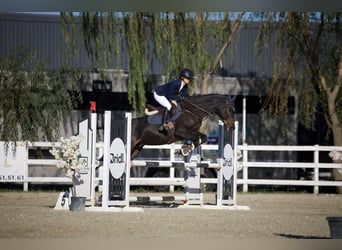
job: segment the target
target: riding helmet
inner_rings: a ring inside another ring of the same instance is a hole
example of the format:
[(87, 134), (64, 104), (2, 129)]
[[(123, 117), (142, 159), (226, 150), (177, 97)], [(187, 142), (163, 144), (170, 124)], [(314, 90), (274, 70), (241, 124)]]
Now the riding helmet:
[(193, 72), (189, 69), (184, 69), (182, 70), (181, 70), (180, 74), (180, 78), (184, 77), (189, 79), (193, 79)]

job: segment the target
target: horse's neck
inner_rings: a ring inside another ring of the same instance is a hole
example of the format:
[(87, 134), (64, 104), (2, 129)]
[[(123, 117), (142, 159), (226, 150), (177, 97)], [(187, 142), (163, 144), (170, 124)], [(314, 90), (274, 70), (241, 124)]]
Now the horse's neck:
[(183, 102), (183, 108), (191, 112), (204, 117), (210, 114), (212, 114), (215, 109), (215, 107), (209, 103), (205, 102), (201, 102), (194, 100), (185, 100), (187, 101)]

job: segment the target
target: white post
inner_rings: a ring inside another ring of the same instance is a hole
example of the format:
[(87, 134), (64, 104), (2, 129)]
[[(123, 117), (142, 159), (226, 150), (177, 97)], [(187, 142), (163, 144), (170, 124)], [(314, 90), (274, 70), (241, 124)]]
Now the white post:
[[(28, 171), (29, 165), (28, 167), (29, 151), (29, 147), (27, 143), (26, 145), (26, 151), (25, 158), (26, 156), (24, 167), (24, 176), (23, 191), (27, 192), (28, 190), (28, 184), (29, 186), (28, 179)], [(1, 153), (3, 153), (2, 151)]]
[(221, 158), (219, 158), (219, 164), (220, 168), (217, 172), (217, 198), (216, 205), (218, 206), (222, 206), (222, 202), (223, 186), (223, 173), (222, 175), (223, 159)]
[(94, 206), (95, 204), (95, 183), (96, 163), (96, 146), (97, 126), (97, 114), (95, 113), (91, 113), (91, 120), (92, 140), (92, 146), (91, 165), (91, 187), (90, 202), (91, 206)]
[(246, 141), (246, 98), (244, 95), (243, 100), (243, 105), (242, 120), (242, 142), (245, 143)]
[(314, 184), (315, 182), (314, 187), (314, 193), (316, 196), (319, 192), (319, 188), (318, 184), (319, 178), (319, 166), (318, 168), (319, 160), (319, 152), (318, 147), (320, 146), (316, 145), (315, 144), (314, 159)]
[(103, 188), (102, 197), (102, 208), (108, 208), (109, 192), (109, 154), (110, 148), (111, 120), (111, 111), (105, 111), (104, 126), (104, 145), (103, 166), (103, 181), (102, 190)]
[(131, 160), (130, 155), (131, 157), (131, 132), (132, 128), (131, 121), (131, 113), (126, 113), (125, 116), (127, 121), (126, 125), (127, 129), (126, 140), (126, 172), (125, 191), (125, 201), (128, 203), (125, 205), (129, 206), (130, 186), (130, 174)]
[(233, 174), (233, 197), (234, 207), (237, 203), (237, 167), (237, 153), (238, 135), (239, 125), (238, 121), (235, 121), (234, 139), (234, 151)]
[[(170, 151), (170, 161), (173, 162), (175, 161), (175, 151), (174, 144), (172, 144), (169, 153)], [(170, 178), (173, 182), (174, 181), (175, 175), (175, 168), (169, 168)], [(175, 185), (174, 187), (174, 185), (170, 185), (169, 188), (169, 192), (174, 192)]]
[(245, 149), (243, 151), (243, 166), (242, 164), (243, 168), (243, 192), (248, 192), (248, 183), (247, 185), (248, 177), (248, 168), (247, 164), (248, 160), (248, 150), (246, 148), (247, 144), (245, 143), (243, 143)]
[(223, 175), (222, 171), (223, 165), (223, 157), (224, 139), (223, 123), (220, 119), (219, 122), (219, 140), (218, 142), (219, 152), (218, 158), (219, 156), (219, 164), (220, 168), (217, 172), (217, 198), (216, 205), (218, 206), (222, 206), (223, 187)]

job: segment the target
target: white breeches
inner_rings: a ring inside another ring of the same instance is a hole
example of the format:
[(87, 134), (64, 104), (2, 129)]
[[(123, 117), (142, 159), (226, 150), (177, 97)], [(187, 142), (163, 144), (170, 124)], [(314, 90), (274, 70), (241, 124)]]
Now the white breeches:
[(154, 93), (154, 97), (157, 102), (164, 107), (167, 108), (167, 109), (169, 112), (172, 106), (171, 104), (165, 96), (162, 96), (158, 95), (155, 91)]

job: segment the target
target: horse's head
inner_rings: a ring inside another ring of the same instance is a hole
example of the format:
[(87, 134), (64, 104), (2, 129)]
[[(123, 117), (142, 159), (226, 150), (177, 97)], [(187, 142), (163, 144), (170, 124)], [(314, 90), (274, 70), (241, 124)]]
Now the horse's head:
[(218, 115), (223, 122), (226, 127), (232, 130), (236, 129), (235, 128), (235, 123), (234, 125), (235, 119), (234, 117), (235, 113), (235, 106), (234, 102), (236, 97), (233, 97), (227, 96), (224, 101), (224, 104), (220, 105), (216, 111), (215, 113)]

